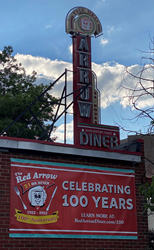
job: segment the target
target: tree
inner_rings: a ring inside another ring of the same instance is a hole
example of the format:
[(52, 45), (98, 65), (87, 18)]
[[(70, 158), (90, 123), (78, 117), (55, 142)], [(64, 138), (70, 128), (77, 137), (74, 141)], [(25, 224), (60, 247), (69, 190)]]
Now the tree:
[[(47, 85), (41, 84), (37, 86), (35, 82), (37, 73), (34, 70), (31, 75), (27, 75), (25, 70), (20, 63), (18, 63), (12, 54), (14, 49), (10, 46), (4, 48), (4, 49), (0, 54), (0, 133), (10, 124), (43, 92), (51, 84)], [(31, 108), (30, 110), (26, 112), (22, 117), (9, 128), (7, 132), (7, 136), (16, 136), (21, 129), (25, 127), (25, 129), (18, 136), (24, 138), (36, 139), (41, 135), (43, 131), (47, 129), (49, 125), (48, 121), (51, 121), (53, 118), (53, 110), (56, 104), (52, 104), (57, 100), (53, 96), (46, 92)], [(34, 114), (36, 119), (32, 119)], [(39, 121), (40, 125), (38, 125), (37, 120)]]
[[(143, 54), (142, 59), (142, 66), (130, 67), (126, 67), (126, 73), (124, 77), (124, 80), (121, 86), (121, 91), (123, 91), (123, 101), (129, 105), (136, 111), (136, 115), (131, 119), (136, 121), (140, 119), (146, 118), (148, 121), (148, 130), (149, 137), (153, 133), (154, 123), (154, 43), (152, 39), (149, 47), (149, 51), (142, 51)], [(145, 177), (145, 181), (141, 184), (139, 189), (146, 201), (144, 206), (146, 211), (147, 208), (154, 212), (154, 176), (149, 180)], [(149, 162), (154, 165), (154, 162), (149, 159), (145, 159)], [(135, 134), (138, 134), (137, 131), (129, 131), (131, 132), (135, 132)]]
[(132, 110), (136, 110), (136, 115), (131, 119), (134, 120), (138, 120), (141, 118), (148, 118), (149, 120), (149, 132), (153, 129), (154, 121), (154, 115), (153, 117), (154, 111), (154, 58), (154, 44), (151, 40), (152, 46), (150, 43), (149, 49), (150, 50), (146, 52), (144, 51), (141, 52), (145, 55), (142, 56), (142, 64), (141, 66), (137, 65), (129, 67), (126, 67), (126, 70), (123, 82), (121, 86), (121, 91), (123, 92), (123, 96), (122, 101), (129, 105), (134, 109)]

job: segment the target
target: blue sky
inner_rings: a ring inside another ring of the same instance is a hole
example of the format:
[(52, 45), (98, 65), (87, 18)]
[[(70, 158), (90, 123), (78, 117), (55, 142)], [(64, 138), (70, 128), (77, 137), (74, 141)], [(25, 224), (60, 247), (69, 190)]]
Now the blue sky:
[[(150, 41), (149, 34), (153, 39), (154, 33), (154, 27), (153, 23), (154, 15), (154, 0), (92, 0), (79, 1), (61, 0), (0, 0), (1, 13), (0, 18), (1, 22), (0, 37), (0, 50), (9, 45), (13, 46), (15, 57), (23, 64), (28, 74), (35, 70), (38, 72), (38, 83), (41, 82), (47, 83), (51, 82), (61, 74), (65, 68), (71, 69), (72, 65), (72, 61), (71, 46), (72, 42), (70, 36), (65, 33), (65, 18), (70, 9), (77, 6), (82, 6), (88, 8), (94, 12), (101, 22), (103, 30), (103, 36), (96, 39), (92, 38), (92, 54), (93, 70), (97, 73), (98, 79), (98, 86), (102, 95), (101, 116), (102, 120), (102, 124), (112, 125), (119, 124), (127, 129), (145, 132), (147, 131), (149, 121), (143, 119), (134, 124), (126, 119), (132, 116), (132, 112), (128, 111), (128, 107), (122, 103), (122, 97), (118, 95), (118, 90), (123, 78), (125, 66), (137, 66), (141, 64), (141, 58), (142, 54), (139, 50), (148, 50)], [(58, 96), (60, 93), (61, 85), (57, 85), (54, 93)], [(121, 139), (126, 137), (127, 133), (121, 131)], [(68, 131), (68, 143), (71, 139), (71, 131)], [(73, 116), (68, 116), (67, 122), (70, 123)], [(62, 133), (62, 125), (57, 133)], [(71, 90), (71, 76), (69, 79), (70, 88)], [(68, 130), (72, 128), (68, 123)], [(57, 125), (61, 125), (62, 119)], [(58, 134), (60, 140), (61, 136)]]
[[(47, 57), (51, 59), (58, 59), (70, 40), (69, 36), (65, 32), (65, 18), (68, 11), (72, 8), (78, 6), (83, 6), (83, 1), (57, 0), (1, 0), (1, 15), (0, 17), (2, 26), (0, 30), (0, 34), (2, 38), (0, 42), (0, 47), (11, 44), (14, 49), (14, 53), (29, 54), (36, 56)], [(108, 44), (104, 49), (96, 39), (93, 39), (93, 61), (97, 63), (102, 63), (108, 61), (115, 61), (121, 64), (129, 65), (134, 64), (139, 62), (139, 54), (135, 49), (147, 50), (149, 40), (149, 32), (152, 36), (154, 29), (153, 22), (152, 22), (154, 14), (154, 4), (153, 0), (143, 1), (145, 0), (97, 0), (95, 1), (89, 0), (84, 1), (84, 6), (92, 10), (99, 18), (102, 24), (104, 34), (103, 38), (108, 40)], [(67, 53), (64, 53), (60, 60), (71, 61), (70, 57), (68, 58)]]

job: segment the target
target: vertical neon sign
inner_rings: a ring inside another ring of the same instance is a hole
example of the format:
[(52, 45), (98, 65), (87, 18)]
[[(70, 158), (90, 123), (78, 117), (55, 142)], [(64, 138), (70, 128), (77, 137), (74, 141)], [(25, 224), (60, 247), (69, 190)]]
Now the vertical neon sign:
[(102, 29), (101, 23), (97, 17), (93, 12), (86, 8), (81, 7), (77, 7), (72, 9), (67, 15), (66, 20), (66, 32), (72, 34), (73, 44), (73, 93), (74, 104), (73, 108), (74, 116), (74, 145), (78, 147), (83, 147), (97, 149), (108, 148), (119, 145), (119, 128), (114, 126), (108, 126), (100, 124), (99, 100), (99, 92), (97, 88), (97, 80), (96, 76), (92, 70), (91, 63), (91, 37), (93, 36), (97, 37), (97, 36), (101, 35)]

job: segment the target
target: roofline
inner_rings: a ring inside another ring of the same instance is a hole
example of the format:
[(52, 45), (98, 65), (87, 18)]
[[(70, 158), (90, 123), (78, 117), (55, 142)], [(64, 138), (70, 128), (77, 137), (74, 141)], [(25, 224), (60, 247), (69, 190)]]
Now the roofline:
[(102, 150), (93, 150), (82, 148), (77, 148), (73, 145), (69, 144), (56, 143), (43, 141), (35, 140), (21, 138), (7, 137), (2, 137), (4, 136), (0, 137), (0, 148), (3, 149), (12, 149), (25, 150), (43, 152), (52, 153), (74, 155), (92, 157), (97, 158), (108, 159), (124, 161), (136, 162), (141, 162), (141, 153), (116, 150), (109, 149), (101, 151)]

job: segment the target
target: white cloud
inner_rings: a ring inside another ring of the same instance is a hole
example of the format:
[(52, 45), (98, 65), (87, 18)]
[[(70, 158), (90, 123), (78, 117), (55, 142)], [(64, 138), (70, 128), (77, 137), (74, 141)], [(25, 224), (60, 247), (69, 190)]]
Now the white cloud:
[[(125, 89), (120, 91), (121, 84), (124, 84), (126, 86), (135, 87), (137, 82), (136, 80), (132, 79), (127, 75), (125, 75), (126, 70), (125, 66), (114, 62), (105, 62), (107, 63), (100, 64), (92, 63), (92, 70), (96, 73), (97, 77), (97, 86), (100, 91), (101, 95), (101, 108), (105, 109), (112, 104), (112, 105), (116, 102), (120, 103), (123, 108), (132, 107), (129, 101), (129, 98), (123, 99), (123, 97), (129, 95), (129, 91)], [(29, 55), (24, 55), (18, 54), (15, 56), (18, 61), (22, 63), (28, 74), (31, 74), (34, 69), (38, 74), (36, 83), (39, 84), (41, 83), (48, 84), (58, 78), (65, 70), (65, 68), (72, 70), (72, 64), (67, 62), (55, 60), (51, 60), (47, 58), (36, 57)], [(60, 97), (64, 86), (65, 76), (61, 80), (56, 83), (54, 88), (51, 90), (51, 94), (56, 97)], [(140, 108), (147, 108), (153, 105), (153, 99), (148, 96), (145, 98), (143, 98), (138, 101), (137, 106)], [(64, 142), (64, 126), (63, 124), (59, 126), (60, 122), (58, 124), (54, 124), (58, 126), (55, 134), (58, 138), (57, 142)], [(73, 121), (67, 124), (67, 143), (73, 143)], [(68, 72), (68, 78), (67, 85), (68, 93), (72, 92), (73, 88), (73, 76), (72, 72)], [(129, 70), (135, 74), (141, 71), (142, 66), (138, 65), (133, 65), (129, 67)], [(154, 76), (150, 69), (149, 71), (144, 74), (144, 77)], [(149, 87), (151, 85), (147, 82), (143, 82), (145, 87)], [(67, 112), (73, 113), (72, 106), (71, 106)], [(68, 97), (68, 103), (72, 102), (72, 97)], [(65, 109), (62, 106), (58, 114)], [(117, 115), (119, 111), (118, 109)]]
[[(127, 90), (120, 91), (119, 89), (122, 83), (131, 86), (135, 86), (136, 81), (132, 80), (128, 75), (124, 79), (125, 70), (125, 66), (117, 63), (113, 63), (106, 62), (108, 63), (100, 64), (92, 63), (92, 68), (94, 72), (95, 72), (97, 76), (98, 88), (101, 94), (101, 107), (104, 108), (108, 107), (111, 104), (117, 101), (119, 101), (124, 108), (130, 103), (128, 99), (123, 100), (123, 97), (129, 94)], [(41, 83), (48, 84), (52, 82), (58, 78), (65, 70), (65, 68), (72, 70), (72, 64), (67, 62), (55, 60), (53, 61), (47, 58), (36, 57), (29, 55), (18, 54), (15, 56), (18, 61), (22, 63), (28, 74), (31, 74), (34, 69), (38, 73), (37, 80), (37, 84)], [(52, 95), (60, 98), (64, 84), (65, 79), (64, 77), (59, 81), (57, 82), (52, 90)], [(68, 71), (67, 78), (67, 85), (68, 93), (72, 92), (73, 88), (73, 80), (72, 73)], [(151, 99), (147, 98), (138, 102), (138, 107), (144, 107), (149, 106), (150, 100)], [(136, 74), (141, 70), (141, 66), (137, 65), (133, 65), (129, 67), (130, 71)], [(152, 75), (152, 72), (150, 71), (146, 72), (144, 77), (149, 77), (149, 75)], [(68, 97), (68, 102), (72, 101), (72, 97)], [(145, 82), (145, 87), (150, 85), (146, 82)], [(72, 108), (70, 108), (68, 112), (72, 112)]]
[[(132, 102), (136, 102), (136, 106), (141, 109), (148, 108), (153, 106), (153, 95), (147, 94), (145, 90), (147, 90), (152, 94), (153, 94), (153, 68), (148, 65), (145, 65), (144, 68), (145, 69), (143, 72), (143, 66), (139, 65), (133, 65), (129, 67), (128, 66), (128, 71), (133, 74), (132, 75), (128, 74), (125, 75), (123, 83), (124, 88), (121, 92), (121, 96), (128, 96), (128, 98), (125, 98), (124, 100), (121, 98), (121, 104), (123, 107), (127, 107), (125, 106), (128, 105), (132, 106)], [(142, 77), (141, 84), (140, 83), (140, 79), (136, 79), (138, 78), (131, 76), (133, 75), (139, 77), (139, 78)], [(129, 99), (129, 96), (132, 96), (133, 94), (134, 98), (133, 99)], [(148, 79), (148, 81), (144, 80), (142, 79)]]
[(107, 31), (109, 36), (113, 33), (115, 33), (121, 31), (121, 27), (110, 26), (108, 27), (108, 31)]
[(46, 25), (45, 28), (51, 28), (53, 26), (51, 25)]
[[(67, 140), (66, 142), (69, 144), (73, 144), (73, 121), (70, 121), (72, 122), (66, 124), (66, 139), (67, 137), (66, 141)], [(52, 133), (52, 136), (57, 136), (58, 139), (55, 141), (58, 142), (63, 143), (64, 141), (64, 124), (61, 125), (56, 129), (54, 133)]]
[[(34, 69), (40, 77), (41, 76), (47, 78), (47, 82), (49, 83), (52, 79), (52, 81), (58, 78), (65, 70), (65, 68), (72, 70), (72, 65), (71, 63), (55, 60), (53, 60), (53, 61), (48, 58), (39, 57), (35, 57), (30, 55), (17, 54), (15, 57), (18, 61), (19, 63), (20, 61), (28, 74), (31, 74)], [(69, 73), (68, 76), (68, 80), (72, 79), (71, 78)]]
[(110, 25), (108, 28), (108, 33), (113, 32), (111, 31), (115, 31), (113, 30), (115, 29), (113, 25), (112, 28)]
[[(61, 75), (65, 72), (65, 69), (72, 70), (72, 64), (67, 62), (62, 61), (54, 60), (53, 61), (48, 58), (36, 57), (30, 55), (26, 55), (18, 54), (14, 57), (16, 58), (18, 62), (22, 63), (22, 64), (25, 69), (27, 74), (31, 74), (34, 69), (37, 73), (37, 78), (36, 83), (39, 84), (43, 83), (46, 84), (52, 83)], [(65, 76), (63, 76), (54, 86), (50, 92), (52, 96), (59, 98), (61, 97), (62, 91), (64, 87), (65, 80)], [(67, 72), (67, 93), (73, 92), (72, 91), (72, 85), (73, 77), (72, 72)], [(72, 100), (72, 96), (71, 96), (67, 98), (69, 104)], [(64, 110), (63, 106), (60, 107), (59, 113)], [(70, 107), (68, 111), (68, 112), (72, 112), (72, 107)]]
[(106, 39), (101, 39), (101, 40), (100, 44), (104, 46), (103, 47), (107, 44), (108, 44), (108, 40)]
[(121, 84), (121, 83), (123, 76), (125, 67), (124, 66), (117, 63), (110, 65), (110, 63), (106, 63), (99, 65), (94, 63), (92, 64), (93, 68), (93, 69), (97, 76), (98, 86), (99, 91), (100, 89), (101, 97), (101, 106), (102, 108), (106, 108), (108, 106), (112, 103), (119, 100), (119, 91), (118, 89)]
[(69, 47), (69, 51), (72, 55), (73, 51), (73, 46), (71, 44)]

